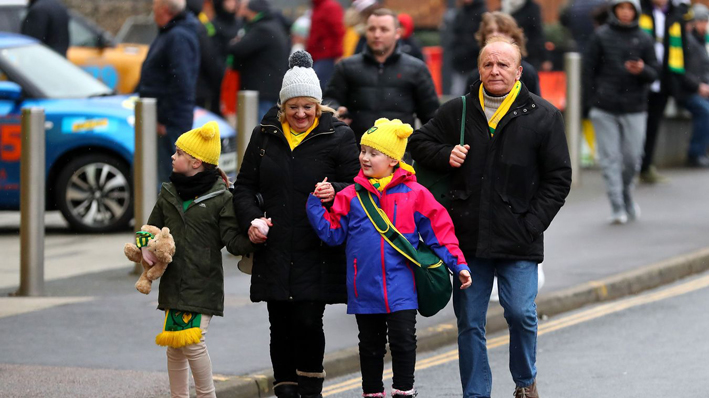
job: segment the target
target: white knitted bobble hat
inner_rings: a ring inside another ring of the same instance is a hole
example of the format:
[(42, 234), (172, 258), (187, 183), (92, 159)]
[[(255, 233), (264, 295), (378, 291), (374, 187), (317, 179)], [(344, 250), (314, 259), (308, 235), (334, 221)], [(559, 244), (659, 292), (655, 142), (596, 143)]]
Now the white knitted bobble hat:
[(322, 91), (318, 77), (312, 67), (313, 63), (311, 55), (305, 51), (295, 51), (289, 58), (289, 69), (284, 76), (280, 93), (280, 104), (285, 104), (289, 99), (297, 97), (311, 97), (317, 99), (320, 103), (322, 100)]

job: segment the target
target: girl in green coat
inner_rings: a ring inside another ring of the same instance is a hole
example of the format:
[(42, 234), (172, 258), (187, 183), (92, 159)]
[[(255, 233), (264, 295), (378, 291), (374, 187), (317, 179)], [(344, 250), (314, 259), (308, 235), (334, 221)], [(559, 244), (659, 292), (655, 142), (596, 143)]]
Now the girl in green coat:
[(227, 187), (228, 180), (217, 166), (221, 148), (218, 126), (213, 121), (201, 127), (182, 134), (176, 142), (176, 151), (172, 156), (173, 171), (170, 177), (170, 183), (164, 183), (155, 206), (147, 223), (159, 228), (168, 227), (174, 237), (176, 250), (173, 260), (161, 278), (159, 289), (158, 308), (165, 311), (165, 321), (162, 333), (157, 336), (156, 343), (167, 346), (168, 371), (172, 396), (189, 396), (189, 371), (191, 367), (198, 397), (216, 397), (211, 363), (204, 338), (213, 315), (223, 316), (224, 284), (221, 250), (225, 245), (229, 252), (235, 255), (242, 255), (252, 251), (253, 247), (248, 238), (238, 226), (232, 204), (232, 196)]

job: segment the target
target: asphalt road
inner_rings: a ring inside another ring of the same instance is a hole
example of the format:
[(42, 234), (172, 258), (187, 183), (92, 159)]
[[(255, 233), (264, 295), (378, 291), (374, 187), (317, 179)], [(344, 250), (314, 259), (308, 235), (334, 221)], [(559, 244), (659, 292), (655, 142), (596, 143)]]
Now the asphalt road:
[[(706, 337), (706, 331), (709, 327), (706, 305), (709, 301), (709, 272), (699, 276), (637, 296), (591, 307), (542, 321), (539, 330), (537, 366), (539, 394), (543, 397), (572, 397), (576, 398), (609, 397), (693, 397), (706, 395), (706, 379), (709, 374), (709, 341)], [(416, 385), (420, 397), (461, 397), (461, 391), (456, 346), (449, 346), (418, 357), (416, 376)], [(493, 377), (493, 397), (505, 397), (513, 395), (514, 385), (508, 370), (508, 342), (506, 333), (490, 336), (488, 340), (489, 354)], [(359, 373), (326, 381), (324, 396), (332, 398), (352, 397), (361, 394)], [(391, 387), (390, 364), (387, 364), (385, 386)]]

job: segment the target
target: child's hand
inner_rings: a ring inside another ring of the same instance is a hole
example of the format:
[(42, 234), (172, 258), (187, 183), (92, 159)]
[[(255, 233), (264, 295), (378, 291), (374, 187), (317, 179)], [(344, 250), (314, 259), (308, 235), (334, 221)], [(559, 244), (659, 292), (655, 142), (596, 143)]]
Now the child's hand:
[[(251, 225), (248, 231), (249, 238), (252, 243), (257, 244), (263, 243), (267, 240), (267, 236), (261, 232), (257, 226)], [(272, 221), (268, 218), (263, 217), (260, 219), (265, 221), (269, 227), (273, 226)]]
[(332, 184), (327, 182), (327, 176), (323, 181), (316, 184), (315, 190), (313, 194), (320, 199), (324, 203), (332, 201), (334, 199), (335, 193), (334, 186), (333, 188)]
[(472, 284), (472, 278), (468, 270), (461, 270), (459, 274), (459, 279), (461, 283), (461, 287), (460, 288), (461, 290), (469, 288)]

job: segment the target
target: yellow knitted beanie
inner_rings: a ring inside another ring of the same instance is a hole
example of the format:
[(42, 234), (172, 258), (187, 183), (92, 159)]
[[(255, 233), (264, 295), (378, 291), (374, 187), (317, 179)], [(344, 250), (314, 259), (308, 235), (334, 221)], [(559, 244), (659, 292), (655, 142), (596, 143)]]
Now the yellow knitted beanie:
[(363, 134), (360, 144), (368, 146), (396, 160), (401, 160), (406, 149), (407, 139), (412, 133), (413, 129), (410, 124), (403, 123), (398, 119), (389, 120), (385, 118), (381, 118), (376, 121), (374, 126), (369, 129)]
[(206, 163), (218, 166), (218, 163), (221, 152), (221, 143), (218, 124), (212, 121), (207, 123), (201, 127), (194, 129), (182, 134), (174, 144), (186, 153)]

